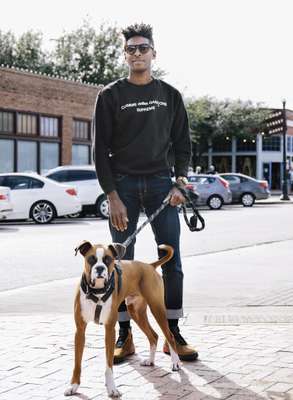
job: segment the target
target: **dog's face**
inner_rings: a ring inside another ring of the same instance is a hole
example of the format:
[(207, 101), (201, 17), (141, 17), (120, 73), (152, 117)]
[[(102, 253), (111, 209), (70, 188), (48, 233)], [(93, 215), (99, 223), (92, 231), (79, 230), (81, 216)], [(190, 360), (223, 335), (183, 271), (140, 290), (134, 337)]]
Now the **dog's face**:
[(84, 271), (86, 275), (88, 283), (91, 287), (99, 289), (105, 286), (114, 268), (115, 259), (118, 255), (120, 259), (123, 251), (124, 254), (125, 250), (125, 247), (119, 244), (113, 244), (106, 247), (100, 244), (94, 245), (87, 241), (83, 241), (75, 250), (77, 255), (78, 250), (84, 257), (85, 262), (84, 267)]

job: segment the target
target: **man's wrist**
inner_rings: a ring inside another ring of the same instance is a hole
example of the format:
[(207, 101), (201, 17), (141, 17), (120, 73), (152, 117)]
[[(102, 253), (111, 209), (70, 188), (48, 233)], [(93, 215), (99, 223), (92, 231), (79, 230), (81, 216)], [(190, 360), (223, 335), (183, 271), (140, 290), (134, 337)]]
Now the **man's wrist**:
[(187, 177), (183, 176), (178, 176), (176, 180), (177, 183), (181, 185), (185, 185), (184, 186), (188, 184), (188, 180)]
[(115, 190), (111, 191), (111, 192), (107, 194), (107, 198), (109, 201), (118, 200), (119, 198), (119, 196), (116, 190)]

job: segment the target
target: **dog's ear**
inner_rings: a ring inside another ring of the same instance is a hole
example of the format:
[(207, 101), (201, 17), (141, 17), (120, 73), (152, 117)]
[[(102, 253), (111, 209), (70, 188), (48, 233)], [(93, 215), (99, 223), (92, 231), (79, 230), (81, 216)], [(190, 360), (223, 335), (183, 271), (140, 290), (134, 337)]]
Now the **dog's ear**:
[(92, 249), (92, 244), (88, 241), (84, 240), (83, 242), (78, 245), (75, 249), (75, 257), (77, 254), (79, 250), (80, 252), (84, 257), (85, 255), (90, 249), (91, 247)]
[(117, 243), (113, 243), (108, 246), (108, 247), (111, 251), (114, 257), (120, 260), (121, 259), (122, 259), (125, 254), (126, 250), (126, 248), (123, 244)]

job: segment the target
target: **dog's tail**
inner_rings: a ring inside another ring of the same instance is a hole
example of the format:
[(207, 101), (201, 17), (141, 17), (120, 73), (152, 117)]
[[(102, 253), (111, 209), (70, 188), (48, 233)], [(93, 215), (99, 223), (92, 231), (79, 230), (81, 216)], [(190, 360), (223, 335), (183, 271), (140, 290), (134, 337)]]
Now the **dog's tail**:
[(167, 254), (166, 255), (155, 262), (151, 263), (151, 265), (155, 268), (166, 263), (167, 262), (173, 257), (174, 251), (172, 247), (171, 246), (162, 244), (158, 246), (160, 250), (163, 250), (167, 252)]

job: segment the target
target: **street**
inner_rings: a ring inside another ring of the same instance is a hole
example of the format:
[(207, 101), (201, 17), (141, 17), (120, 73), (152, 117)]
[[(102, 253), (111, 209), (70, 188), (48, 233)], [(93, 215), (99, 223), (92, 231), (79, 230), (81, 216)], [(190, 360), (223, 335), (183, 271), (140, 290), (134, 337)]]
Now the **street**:
[[(292, 204), (272, 205), (257, 205), (251, 208), (239, 206), (226, 207), (219, 211), (204, 210), (202, 213), (206, 220), (206, 229), (201, 232), (190, 233), (182, 218), (182, 255), (185, 278), (185, 311), (191, 306), (198, 309), (199, 314), (193, 317), (203, 319), (201, 311), (210, 306), (224, 307), (229, 306), (243, 306), (255, 301), (259, 297), (281, 291), (291, 290), (293, 283), (292, 265), (293, 223)], [(65, 219), (46, 226), (38, 226), (32, 223), (14, 224), (0, 224), (1, 254), (0, 312), (18, 312), (22, 313), (44, 311), (71, 312), (74, 289), (81, 274), (83, 262), (81, 255), (74, 257), (74, 247), (84, 239), (94, 242), (110, 243), (107, 221), (96, 219), (70, 220)], [(145, 261), (152, 261), (156, 259), (156, 248), (151, 230), (148, 225), (137, 237), (136, 258)], [(58, 283), (63, 287), (62, 291), (55, 291)], [(33, 297), (30, 289), (30, 285), (35, 285)], [(22, 301), (18, 301), (20, 292)], [(142, 215), (140, 223), (145, 219)]]

